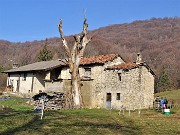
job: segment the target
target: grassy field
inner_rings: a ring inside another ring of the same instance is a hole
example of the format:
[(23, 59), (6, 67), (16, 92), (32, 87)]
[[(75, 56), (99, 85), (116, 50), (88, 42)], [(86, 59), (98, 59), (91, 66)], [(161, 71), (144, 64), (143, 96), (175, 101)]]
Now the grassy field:
[[(128, 111), (125, 111), (124, 115), (118, 113), (120, 112), (116, 110), (94, 109), (84, 109), (72, 110), (52, 111), (48, 111), (44, 113), (44, 117), (41, 121), (40, 114), (33, 111), (32, 106), (27, 105), (25, 100), (17, 98), (16, 99), (7, 101), (0, 101), (0, 106), (8, 106), (13, 109), (0, 110), (0, 135), (62, 135), (94, 135), (101, 135), (99, 134), (108, 135), (154, 135), (158, 134), (169, 135), (175, 135), (180, 134), (180, 108), (177, 107), (172, 109), (172, 113), (169, 115), (165, 115), (155, 110), (142, 110), (140, 117), (138, 114), (138, 110), (131, 111), (130, 116)], [(169, 92), (169, 96), (165, 93), (160, 96), (165, 96), (170, 99), (173, 99), (177, 96), (176, 92), (180, 92), (179, 90), (175, 92), (173, 97)]]
[(170, 104), (173, 99), (175, 102), (175, 103), (180, 104), (180, 90), (174, 90), (172, 91), (167, 91), (155, 94), (155, 96), (164, 97), (166, 97), (170, 102)]
[(4, 107), (13, 109), (17, 111), (22, 111), (25, 110), (23, 111), (28, 110), (32, 110), (33, 108), (33, 106), (27, 104), (26, 102), (28, 102), (28, 100), (17, 97), (10, 97), (13, 99), (8, 100), (0, 101), (0, 108), (3, 108)]

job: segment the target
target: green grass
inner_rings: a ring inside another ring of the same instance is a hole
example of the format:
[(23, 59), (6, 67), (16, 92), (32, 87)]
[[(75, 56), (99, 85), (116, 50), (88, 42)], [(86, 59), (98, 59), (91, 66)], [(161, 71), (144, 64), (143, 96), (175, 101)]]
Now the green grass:
[[(141, 116), (138, 115), (138, 110), (132, 111), (131, 112), (129, 117), (129, 111), (125, 111), (124, 115), (120, 114), (118, 110), (94, 109), (86, 109), (70, 110), (52, 111), (48, 111), (44, 112), (44, 117), (41, 121), (40, 114), (33, 111), (31, 106), (25, 104), (26, 100), (18, 98), (13, 101), (0, 101), (0, 105), (7, 105), (15, 110), (0, 110), (0, 134), (3, 135), (48, 135), (109, 135), (155, 135), (159, 134), (168, 135), (175, 135), (180, 134), (180, 108), (174, 109), (174, 113), (169, 115), (165, 115), (155, 110), (141, 110)], [(173, 100), (177, 96), (171, 96)], [(167, 99), (168, 97), (166, 93), (164, 93), (166, 95)]]
[(153, 110), (142, 110), (140, 118), (138, 115), (137, 111), (132, 111), (130, 117), (128, 111), (125, 111), (125, 115), (119, 115), (117, 110), (111, 110), (113, 111), (101, 109), (80, 109), (78, 110), (73, 110), (53, 111), (49, 111), (45, 112), (43, 120), (40, 119), (40, 115), (32, 111), (13, 111), (5, 112), (1, 111), (0, 118), (0, 134), (3, 135), (11, 134), (16, 135), (31, 135), (29, 134), (38, 135), (47, 135), (45, 134), (51, 135), (58, 134), (62, 135), (67, 134), (78, 135), (82, 134), (87, 135), (97, 135), (101, 134), (106, 135), (115, 135), (119, 134), (130, 135), (136, 135), (161, 134), (170, 135), (168, 134), (174, 135), (180, 133), (180, 123), (179, 118), (180, 120), (180, 114), (172, 114), (168, 116), (160, 113)]
[(161, 97), (166, 97), (167, 99), (174, 100), (178, 100), (179, 102), (180, 98), (180, 88), (179, 90), (165, 91), (166, 92), (157, 93), (154, 95)]
[(7, 108), (11, 108), (17, 110), (28, 110), (33, 109), (33, 107), (25, 103), (29, 100), (25, 99), (24, 99), (17, 97), (10, 97), (13, 99), (9, 100), (0, 101), (0, 108), (6, 107)]

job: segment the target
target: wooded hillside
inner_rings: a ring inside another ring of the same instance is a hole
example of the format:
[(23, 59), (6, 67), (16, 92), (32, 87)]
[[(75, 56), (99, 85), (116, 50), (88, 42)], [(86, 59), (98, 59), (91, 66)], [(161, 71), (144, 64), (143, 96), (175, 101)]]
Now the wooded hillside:
[[(89, 56), (102, 54), (113, 53), (117, 53), (121, 55), (126, 61), (135, 61), (137, 52), (142, 52), (143, 59), (154, 71), (156, 75), (156, 86), (160, 92), (170, 87), (180, 87), (180, 30), (180, 18), (151, 18), (153, 19), (142, 21), (135, 21), (131, 23), (117, 24), (97, 29), (98, 30), (89, 31), (89, 33), (92, 37), (92, 40), (85, 50), (85, 56)], [(0, 67), (3, 67), (5, 69), (10, 68), (13, 61), (20, 65), (24, 65), (38, 61), (38, 56), (40, 51), (46, 43), (45, 38), (44, 40), (38, 41), (19, 43), (12, 43), (4, 40), (0, 40)], [(55, 37), (56, 38), (48, 38), (47, 44), (48, 49), (53, 53), (53, 59), (64, 58), (65, 54), (59, 38)], [(69, 36), (65, 38), (69, 43), (73, 44), (73, 36)]]

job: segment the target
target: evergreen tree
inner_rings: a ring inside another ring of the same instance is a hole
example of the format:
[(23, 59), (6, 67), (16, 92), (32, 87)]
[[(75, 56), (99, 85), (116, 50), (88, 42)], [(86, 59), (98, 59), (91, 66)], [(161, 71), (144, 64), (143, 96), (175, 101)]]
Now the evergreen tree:
[(47, 40), (46, 38), (46, 42), (42, 50), (41, 49), (38, 57), (39, 61), (46, 61), (51, 60), (53, 56), (52, 55), (51, 51), (47, 49)]
[(160, 89), (162, 91), (168, 90), (166, 89), (170, 88), (170, 83), (171, 85), (169, 77), (167, 73), (167, 72), (164, 67), (163, 68), (159, 76), (158, 83), (158, 88), (160, 93)]

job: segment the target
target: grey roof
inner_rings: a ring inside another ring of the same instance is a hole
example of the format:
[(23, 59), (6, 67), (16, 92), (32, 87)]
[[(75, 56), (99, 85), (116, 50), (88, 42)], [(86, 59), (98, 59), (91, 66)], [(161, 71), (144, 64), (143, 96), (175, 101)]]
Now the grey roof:
[(43, 61), (34, 63), (19, 67), (19, 68), (12, 69), (10, 70), (4, 71), (4, 73), (17, 72), (21, 72), (36, 71), (47, 70), (52, 69), (58, 67), (62, 67), (60, 66), (66, 65), (66, 60), (64, 59), (60, 60), (59, 60)]

